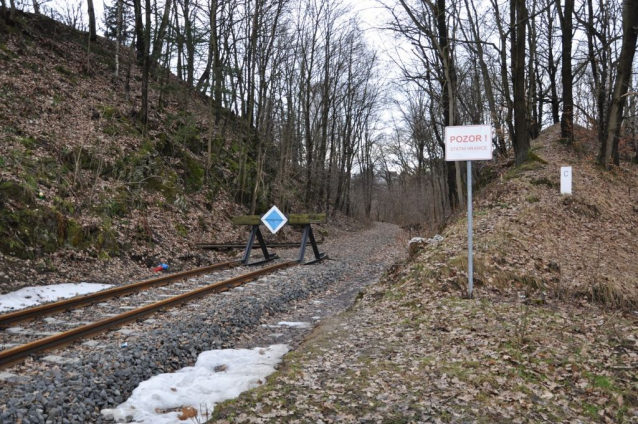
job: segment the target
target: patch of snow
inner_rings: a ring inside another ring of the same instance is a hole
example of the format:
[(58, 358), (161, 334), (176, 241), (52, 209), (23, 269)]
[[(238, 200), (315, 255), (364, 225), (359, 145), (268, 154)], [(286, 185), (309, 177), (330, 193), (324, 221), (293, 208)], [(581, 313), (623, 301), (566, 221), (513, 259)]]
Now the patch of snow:
[(0, 381), (7, 382), (12, 382), (18, 379), (18, 376), (15, 374), (10, 373), (6, 372), (0, 371)]
[(0, 344), (0, 350), (3, 350), (12, 348), (18, 346), (18, 344), (14, 343), (8, 343), (4, 344)]
[(87, 283), (67, 283), (63, 284), (43, 286), (28, 287), (9, 293), (0, 296), (0, 312), (5, 312), (18, 310), (44, 303), (77, 296), (95, 292), (111, 287), (112, 285)]
[(49, 355), (44, 357), (43, 356), (42, 360), (48, 362), (61, 365), (68, 364), (72, 364), (79, 363), (81, 359), (77, 358), (68, 358), (60, 356), (54, 355)]
[(100, 412), (104, 417), (113, 419), (119, 422), (128, 422), (162, 424), (169, 424), (180, 422), (179, 417), (182, 408), (191, 407), (199, 412), (196, 423), (203, 419), (201, 412), (212, 412), (216, 404), (225, 400), (238, 397), (241, 393), (264, 383), (267, 376), (274, 372), (276, 366), (289, 349), (288, 345), (278, 344), (267, 348), (241, 349), (228, 349), (207, 351), (200, 354), (194, 367), (186, 367), (174, 373), (159, 374), (140, 384), (133, 392), (127, 401), (112, 409), (104, 409)]
[(284, 326), (300, 328), (309, 328), (312, 326), (311, 323), (307, 322), (289, 322), (283, 321), (278, 323), (279, 326)]
[(409, 245), (416, 243), (423, 244), (421, 243), (433, 244), (435, 245), (444, 240), (443, 236), (437, 234), (433, 237), (428, 239), (425, 239), (421, 237), (416, 237), (412, 238), (409, 242)]

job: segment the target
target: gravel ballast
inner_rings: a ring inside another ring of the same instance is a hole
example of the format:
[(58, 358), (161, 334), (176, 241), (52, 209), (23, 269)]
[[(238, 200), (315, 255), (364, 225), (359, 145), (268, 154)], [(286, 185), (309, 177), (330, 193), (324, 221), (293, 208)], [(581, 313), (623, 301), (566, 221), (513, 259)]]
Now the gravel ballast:
[[(353, 233), (343, 233), (328, 240), (321, 248), (330, 258), (315, 265), (293, 267), (270, 275), (231, 291), (201, 299), (183, 307), (157, 314), (145, 321), (128, 325), (120, 329), (51, 353), (46, 353), (4, 371), (0, 385), (0, 423), (59, 423), (104, 422), (99, 410), (114, 407), (125, 401), (139, 383), (159, 373), (171, 372), (194, 363), (201, 352), (213, 349), (257, 346), (278, 343), (287, 343), (294, 348), (316, 323), (348, 307), (363, 287), (378, 280), (386, 268), (406, 255), (401, 230), (395, 225), (378, 223), (367, 229)], [(67, 361), (41, 361), (43, 357), (50, 354), (71, 360)], [(286, 259), (296, 258), (297, 250), (276, 252)], [(282, 322), (310, 322), (312, 325), (278, 325)]]

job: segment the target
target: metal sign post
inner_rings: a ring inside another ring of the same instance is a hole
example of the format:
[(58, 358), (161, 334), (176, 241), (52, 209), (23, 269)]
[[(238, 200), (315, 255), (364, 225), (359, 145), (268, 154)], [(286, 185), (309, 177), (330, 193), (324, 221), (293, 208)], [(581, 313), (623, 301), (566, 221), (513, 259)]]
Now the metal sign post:
[(472, 299), (473, 287), (473, 222), (472, 199), (472, 164), (471, 160), (467, 160), (467, 190), (468, 218), (468, 296)]
[(473, 221), (472, 198), (472, 160), (492, 160), (492, 129), (490, 125), (472, 125), (470, 126), (450, 126), (445, 128), (445, 151), (446, 161), (467, 161), (467, 196), (468, 212), (467, 216), (468, 222), (468, 296), (472, 299), (473, 289)]

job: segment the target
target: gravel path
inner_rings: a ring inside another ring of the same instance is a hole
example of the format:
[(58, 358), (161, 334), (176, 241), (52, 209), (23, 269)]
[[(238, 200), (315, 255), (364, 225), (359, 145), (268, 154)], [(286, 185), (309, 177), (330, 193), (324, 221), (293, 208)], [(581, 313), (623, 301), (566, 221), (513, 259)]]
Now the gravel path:
[[(314, 265), (291, 268), (262, 278), (237, 289), (197, 301), (183, 308), (158, 314), (145, 321), (133, 324), (54, 353), (59, 356), (57, 363), (34, 359), (0, 372), (0, 423), (60, 423), (101, 422), (100, 409), (114, 407), (123, 402), (138, 384), (156, 374), (173, 371), (193, 364), (200, 352), (210, 349), (263, 346), (275, 343), (287, 343), (294, 349), (317, 323), (347, 308), (363, 287), (378, 280), (386, 268), (406, 255), (403, 234), (398, 227), (388, 224), (376, 224), (367, 229), (354, 233), (341, 233), (328, 240), (322, 247), (330, 259)], [(277, 326), (282, 321), (310, 323), (301, 327)], [(297, 250), (276, 252), (284, 259), (295, 258)]]

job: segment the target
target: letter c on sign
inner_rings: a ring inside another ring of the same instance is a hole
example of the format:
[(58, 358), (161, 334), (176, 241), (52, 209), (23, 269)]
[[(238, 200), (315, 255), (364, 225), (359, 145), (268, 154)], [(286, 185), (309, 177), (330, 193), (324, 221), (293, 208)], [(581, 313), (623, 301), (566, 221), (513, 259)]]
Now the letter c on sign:
[(569, 171), (564, 171), (564, 175), (565, 177), (569, 176)]

